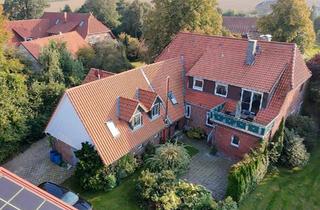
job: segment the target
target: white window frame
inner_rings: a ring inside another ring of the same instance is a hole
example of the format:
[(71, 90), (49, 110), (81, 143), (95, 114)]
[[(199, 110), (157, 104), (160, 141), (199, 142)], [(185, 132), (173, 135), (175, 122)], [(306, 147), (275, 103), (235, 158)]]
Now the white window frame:
[[(159, 117), (160, 115), (160, 103), (156, 103), (152, 106), (151, 111), (151, 119), (155, 119)], [(154, 109), (155, 107), (159, 107), (157, 109), (158, 113), (154, 114)]]
[[(240, 146), (240, 138), (238, 136), (234, 135), (232, 135), (230, 144), (235, 147), (239, 148)], [(239, 144), (234, 144), (233, 141), (236, 136), (239, 140), (238, 143)]]
[[(253, 97), (254, 93), (260, 94), (261, 96), (260, 105), (259, 110), (261, 110), (262, 106), (262, 105), (264, 94), (261, 92), (256, 91), (248, 89), (242, 88), (241, 95), (241, 105), (243, 101), (243, 92), (246, 91), (253, 93), (251, 95), (249, 109), (250, 113), (252, 108)], [(241, 110), (243, 110), (242, 108), (242, 104), (241, 106)]]
[[(185, 118), (188, 118), (188, 120), (191, 116), (191, 105), (187, 104), (186, 103), (184, 112)], [(187, 113), (187, 109), (189, 109), (189, 114)]]
[[(203, 91), (204, 81), (203, 79), (197, 78), (193, 78), (193, 88), (194, 90)], [(195, 85), (197, 81), (201, 82), (202, 84), (202, 86), (201, 87), (195, 86)]]
[[(215, 94), (215, 95), (223, 97), (227, 97), (228, 93), (228, 85), (226, 84), (221, 83), (217, 82), (215, 84), (215, 92), (214, 90)], [(224, 95), (217, 93), (217, 86), (222, 86), (226, 88), (226, 95)]]
[[(132, 118), (131, 127), (132, 125), (133, 130), (140, 129), (138, 128), (142, 127), (142, 114), (139, 112), (138, 112), (134, 114)], [(137, 116), (141, 117), (140, 118), (140, 124), (136, 125), (134, 125), (134, 121)]]
[(210, 112), (207, 112), (206, 115), (206, 126), (213, 127), (214, 127), (214, 122), (211, 124), (208, 123)]

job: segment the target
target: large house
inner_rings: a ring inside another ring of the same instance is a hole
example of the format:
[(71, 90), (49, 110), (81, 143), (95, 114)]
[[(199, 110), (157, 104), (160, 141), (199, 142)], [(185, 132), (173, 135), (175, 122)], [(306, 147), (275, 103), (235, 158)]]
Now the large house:
[(17, 209), (40, 210), (75, 210), (77, 209), (69, 205), (63, 201), (46, 192), (14, 174), (4, 168), (0, 167), (0, 209)]
[(77, 160), (72, 152), (81, 148), (81, 143), (86, 141), (94, 144), (105, 164), (111, 164), (129, 152), (138, 153), (149, 142), (157, 143), (171, 136), (178, 130), (184, 128), (201, 127), (207, 134), (207, 143), (216, 145), (220, 152), (237, 159), (241, 158), (252, 149), (258, 147), (261, 141), (266, 141), (271, 138), (277, 129), (282, 119), (291, 114), (299, 112), (303, 99), (306, 83), (311, 75), (296, 44), (250, 40), (186, 33), (179, 33), (157, 58), (156, 63), (100, 79), (70, 89), (66, 91), (46, 128), (45, 133), (54, 138), (55, 147), (69, 163), (75, 164)]
[(56, 12), (45, 12), (41, 18), (39, 19), (24, 20), (8, 21), (7, 28), (13, 35), (9, 43), (14, 45), (19, 46), (21, 42), (47, 37), (49, 36), (62, 34), (70, 32), (75, 31), (87, 42), (90, 44), (93, 44), (99, 41), (107, 39), (113, 39), (115, 38), (110, 29), (99, 21), (90, 13), (78, 13)]
[(258, 30), (257, 27), (257, 18), (255, 17), (251, 17), (231, 16), (223, 16), (223, 26), (228, 30), (235, 36), (239, 36), (244, 38), (259, 39), (261, 34)]

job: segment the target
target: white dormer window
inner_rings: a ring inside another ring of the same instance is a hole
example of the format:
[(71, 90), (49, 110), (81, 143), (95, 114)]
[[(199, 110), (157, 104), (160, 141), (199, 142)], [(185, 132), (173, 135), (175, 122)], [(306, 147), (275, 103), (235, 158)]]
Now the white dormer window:
[(154, 105), (151, 110), (151, 117), (152, 119), (157, 118), (160, 114), (160, 105), (161, 104), (158, 103), (154, 104)]
[(56, 25), (59, 24), (60, 20), (58, 18), (55, 23)]
[(227, 97), (228, 91), (228, 85), (227, 85), (220, 83), (216, 83), (215, 88), (215, 95), (217, 95), (223, 97)]
[(119, 130), (118, 129), (113, 122), (114, 121), (109, 121), (107, 122), (106, 123), (106, 124), (111, 133), (114, 138), (118, 137), (120, 134)]
[(82, 20), (79, 25), (81, 28), (84, 24), (84, 21)]
[(202, 79), (194, 78), (193, 83), (193, 88), (194, 90), (203, 91), (203, 89), (204, 81)]
[(142, 114), (139, 112), (135, 114), (132, 119), (131, 125), (133, 129), (134, 130), (140, 128), (142, 125)]

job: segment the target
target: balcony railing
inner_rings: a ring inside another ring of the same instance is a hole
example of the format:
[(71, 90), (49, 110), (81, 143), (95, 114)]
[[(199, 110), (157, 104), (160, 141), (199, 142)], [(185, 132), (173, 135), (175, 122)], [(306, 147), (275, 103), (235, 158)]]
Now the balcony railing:
[(216, 123), (224, 125), (256, 136), (262, 138), (266, 136), (266, 135), (271, 129), (273, 125), (273, 121), (268, 125), (267, 126), (253, 122), (241, 119), (242, 118), (237, 118), (234, 116), (223, 113), (222, 110), (224, 109), (225, 103), (223, 103), (211, 109), (209, 117)]

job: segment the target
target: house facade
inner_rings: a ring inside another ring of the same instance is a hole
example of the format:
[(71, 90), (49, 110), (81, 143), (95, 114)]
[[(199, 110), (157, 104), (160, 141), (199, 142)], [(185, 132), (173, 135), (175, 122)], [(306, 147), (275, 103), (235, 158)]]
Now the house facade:
[(67, 90), (51, 119), (45, 131), (49, 135), (59, 144), (56, 148), (64, 157), (64, 159), (73, 164), (77, 161), (72, 152), (81, 148), (81, 143), (87, 141), (93, 144), (106, 164), (111, 164), (129, 152), (135, 153), (140, 150), (149, 142), (157, 143), (170, 137), (178, 130), (184, 128), (200, 127), (207, 133), (206, 143), (216, 146), (220, 152), (239, 160), (252, 149), (258, 147), (262, 141), (268, 141), (276, 131), (282, 119), (291, 114), (299, 112), (303, 99), (306, 83), (311, 75), (305, 64), (301, 54), (295, 44), (239, 39), (204, 35), (189, 33), (179, 33), (163, 51), (153, 64), (104, 78)]

